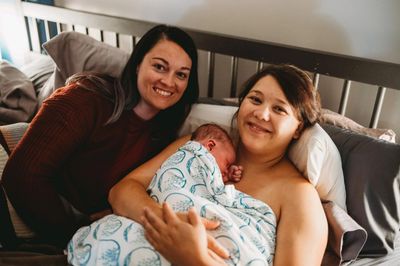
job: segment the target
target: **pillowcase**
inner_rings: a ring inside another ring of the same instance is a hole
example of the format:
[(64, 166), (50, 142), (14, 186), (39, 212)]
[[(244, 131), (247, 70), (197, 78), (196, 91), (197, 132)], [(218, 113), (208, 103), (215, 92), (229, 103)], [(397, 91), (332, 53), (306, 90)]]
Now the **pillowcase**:
[(33, 60), (28, 63), (21, 66), (20, 69), (29, 79), (32, 83), (34, 87), (37, 96), (39, 94), (40, 90), (53, 73), (55, 68), (55, 65), (52, 59), (48, 56), (40, 54), (36, 54)]
[(324, 202), (323, 206), (329, 225), (329, 231), (328, 246), (323, 259), (322, 265), (341, 265), (345, 263), (347, 264), (356, 260), (366, 241), (367, 237), (367, 232), (349, 216), (347, 212), (342, 209), (333, 202)]
[(10, 64), (6, 61), (0, 60), (0, 121), (4, 123), (12, 123), (29, 121), (35, 113), (37, 105), (36, 93), (35, 92), (32, 84), (28, 77), (18, 69)]
[(119, 77), (123, 70), (129, 58), (130, 54), (123, 50), (101, 42), (89, 36), (76, 32), (63, 32), (42, 45), (51, 58), (53, 59), (57, 67), (52, 76), (39, 92), (38, 99), (40, 105), (54, 90), (65, 85), (67, 78), (74, 74), (85, 71), (92, 71), (104, 73), (114, 77)]
[(190, 134), (196, 130), (200, 125), (208, 123), (215, 123), (224, 128), (227, 132), (231, 132), (231, 120), (238, 107), (232, 106), (225, 106), (219, 105), (198, 103), (193, 105), (191, 111), (185, 121), (178, 134), (180, 136), (186, 135)]
[(289, 149), (288, 154), (289, 158), (298, 169), (316, 188), (322, 201), (330, 201), (334, 202), (345, 211), (346, 209), (346, 193), (340, 155), (337, 148), (327, 133), (323, 130), (319, 124), (315, 124), (315, 125), (304, 130), (300, 138), (294, 141)]
[[(322, 200), (327, 201), (332, 201), (339, 205), (342, 209), (346, 210), (346, 196), (340, 156), (339, 152), (327, 133), (318, 125), (306, 130), (305, 130), (299, 140), (296, 141), (289, 150), (289, 157), (302, 174), (315, 186)], [(221, 126), (229, 132), (234, 133), (231, 129), (231, 118), (238, 108), (234, 106), (224, 106), (208, 104), (194, 104), (190, 113), (180, 131), (179, 135), (191, 134), (197, 127), (203, 124), (213, 122)], [(232, 136), (235, 140), (237, 136)]]
[(359, 124), (351, 119), (327, 109), (322, 109), (321, 116), (321, 123), (331, 124), (341, 128), (349, 129), (354, 132), (380, 139), (395, 143), (396, 134), (393, 130), (389, 129), (371, 128), (367, 128)]
[(324, 124), (323, 127), (328, 133), (334, 142), (340, 152), (342, 160), (347, 194), (347, 200), (346, 204), (349, 215), (368, 232), (368, 237), (360, 256), (376, 256), (388, 254), (393, 251), (394, 245), (394, 240), (399, 233), (400, 225), (400, 145), (358, 134), (351, 131)]

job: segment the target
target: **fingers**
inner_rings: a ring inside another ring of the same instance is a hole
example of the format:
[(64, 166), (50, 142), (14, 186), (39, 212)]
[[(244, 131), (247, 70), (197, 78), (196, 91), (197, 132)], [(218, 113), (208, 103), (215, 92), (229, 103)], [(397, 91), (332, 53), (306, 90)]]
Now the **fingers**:
[[(167, 226), (172, 224), (181, 222), (181, 220), (168, 204), (169, 203), (163, 203), (162, 207), (163, 215), (163, 220), (157, 216), (150, 210), (146, 208), (144, 212), (146, 220), (158, 231), (164, 230)], [(221, 223), (217, 220), (210, 220), (200, 217), (196, 212), (194, 208), (191, 208), (188, 213), (187, 217), (190, 224), (195, 225), (201, 222), (207, 230), (213, 230), (217, 228)]]
[(204, 226), (207, 230), (213, 230), (217, 228), (220, 224), (221, 223), (217, 220), (209, 220), (205, 218), (201, 218), (201, 221)]
[(153, 211), (147, 208), (145, 208), (144, 211), (144, 219), (142, 220), (144, 228), (147, 230), (160, 232), (164, 230), (167, 226), (164, 221), (157, 216)]
[(145, 230), (145, 237), (154, 248), (157, 243), (156, 239), (160, 239), (160, 235), (158, 230), (160, 230), (161, 229), (156, 227), (160, 227), (160, 224), (158, 220), (157, 222), (158, 217), (153, 214), (151, 210), (145, 209), (144, 212), (145, 215), (142, 218), (142, 224)]
[(202, 224), (203, 224), (201, 220), (201, 218), (196, 212), (194, 208), (190, 208), (188, 214), (188, 219), (189, 223), (193, 225), (194, 226), (198, 226)]
[(208, 253), (210, 257), (214, 260), (215, 263), (213, 264), (218, 265), (216, 264), (221, 265), (226, 265), (225, 261), (219, 256), (214, 252), (212, 250), (208, 249)]
[(227, 249), (226, 249), (211, 236), (207, 234), (207, 238), (208, 248), (220, 257), (224, 259), (230, 258), (229, 257), (229, 253)]
[(168, 203), (164, 202), (162, 205), (163, 217), (164, 221), (168, 224), (174, 223), (178, 221), (179, 221), (179, 219), (175, 212), (172, 209), (169, 205)]
[(230, 175), (229, 177), (230, 181), (239, 182), (241, 178), (243, 173), (243, 167), (239, 165), (231, 165), (230, 170)]

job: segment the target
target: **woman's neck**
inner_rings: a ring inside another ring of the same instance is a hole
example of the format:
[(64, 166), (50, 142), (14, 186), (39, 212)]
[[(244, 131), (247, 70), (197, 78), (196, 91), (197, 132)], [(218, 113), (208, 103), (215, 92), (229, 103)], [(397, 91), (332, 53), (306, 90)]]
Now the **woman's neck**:
[(147, 104), (142, 100), (141, 99), (135, 107), (133, 107), (133, 110), (136, 114), (138, 116), (144, 120), (149, 120), (156, 116), (158, 114), (159, 110)]
[(285, 159), (285, 154), (278, 154), (280, 155), (272, 154), (268, 154), (264, 156), (261, 156), (257, 154), (253, 154), (248, 151), (245, 149), (239, 144), (239, 145), (237, 153), (237, 164), (243, 166), (244, 169), (251, 169), (251, 171), (259, 172), (265, 172), (272, 169)]

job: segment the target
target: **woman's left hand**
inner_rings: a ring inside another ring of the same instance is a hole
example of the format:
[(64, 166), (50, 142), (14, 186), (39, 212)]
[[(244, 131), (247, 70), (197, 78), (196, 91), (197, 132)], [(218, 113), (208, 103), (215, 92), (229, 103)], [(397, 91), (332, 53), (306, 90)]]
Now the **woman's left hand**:
[(226, 265), (222, 258), (228, 258), (229, 254), (227, 250), (220, 245), (214, 238), (208, 235), (200, 217), (193, 208), (188, 211), (188, 223), (182, 221), (165, 202), (162, 207), (163, 211), (163, 221), (149, 209), (145, 209), (145, 215), (142, 221), (145, 231), (146, 238), (155, 249), (159, 252), (169, 261), (175, 265)]

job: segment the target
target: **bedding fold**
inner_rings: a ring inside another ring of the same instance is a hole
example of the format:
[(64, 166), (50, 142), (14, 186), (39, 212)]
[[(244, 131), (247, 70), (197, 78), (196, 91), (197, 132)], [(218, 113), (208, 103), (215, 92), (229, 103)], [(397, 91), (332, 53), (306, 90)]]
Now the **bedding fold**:
[(323, 207), (329, 224), (329, 230), (328, 247), (322, 264), (326, 266), (341, 265), (346, 265), (356, 260), (362, 249), (367, 239), (367, 231), (363, 228), (349, 216), (347, 212), (340, 208), (338, 205), (333, 202), (328, 201), (323, 203)]

